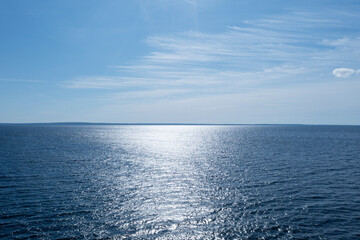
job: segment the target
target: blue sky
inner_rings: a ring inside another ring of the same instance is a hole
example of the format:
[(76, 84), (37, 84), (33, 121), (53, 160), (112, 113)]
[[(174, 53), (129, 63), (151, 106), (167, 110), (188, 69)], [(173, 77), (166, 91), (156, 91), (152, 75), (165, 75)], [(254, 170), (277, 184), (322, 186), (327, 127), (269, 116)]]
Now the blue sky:
[(72, 1), (61, 0), (45, 1), (0, 1), (0, 122), (57, 122), (68, 121), (142, 123), (293, 123), (320, 124), (360, 124), (360, 1), (304, 1), (196, 0)]

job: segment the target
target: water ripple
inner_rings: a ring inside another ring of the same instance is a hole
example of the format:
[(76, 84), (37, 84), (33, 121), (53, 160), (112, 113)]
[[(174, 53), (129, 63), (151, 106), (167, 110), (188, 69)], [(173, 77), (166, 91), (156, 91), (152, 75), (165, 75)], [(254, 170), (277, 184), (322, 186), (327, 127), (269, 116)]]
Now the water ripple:
[(360, 203), (360, 127), (334, 126), (24, 126), (0, 126), (1, 143), (0, 150), (0, 238), (9, 239), (194, 239), (355, 239), (359, 237)]

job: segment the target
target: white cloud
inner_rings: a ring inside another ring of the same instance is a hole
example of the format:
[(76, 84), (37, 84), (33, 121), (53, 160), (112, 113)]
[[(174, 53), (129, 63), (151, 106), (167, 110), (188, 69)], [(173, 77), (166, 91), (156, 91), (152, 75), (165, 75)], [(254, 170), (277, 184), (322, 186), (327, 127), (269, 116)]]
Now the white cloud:
[(323, 33), (314, 29), (340, 26), (340, 22), (309, 14), (301, 13), (274, 17), (263, 20), (252, 21), (240, 26), (231, 26), (219, 33), (211, 33), (191, 32), (149, 37), (146, 42), (153, 50), (143, 56), (134, 65), (110, 66), (116, 72), (109, 76), (86, 76), (74, 78), (66, 83), (66, 87), (75, 88), (92, 88), (113, 90), (112, 94), (119, 92), (118, 96), (111, 98), (120, 101), (127, 99), (165, 99), (170, 96), (188, 98), (192, 96), (232, 94), (251, 92), (255, 89), (271, 89), (280, 85), (287, 86), (295, 85), (300, 86), (310, 82), (324, 83), (327, 79), (325, 73), (334, 69), (333, 74), (338, 77), (347, 77), (355, 73), (355, 70), (343, 68), (333, 69), (341, 64), (352, 64), (360, 58), (360, 37), (324, 37)]
[(334, 69), (332, 73), (337, 77), (344, 78), (350, 77), (352, 75), (356, 72), (355, 70), (347, 68), (336, 68), (338, 69)]
[(286, 40), (284, 36), (275, 32), (254, 28), (242, 28), (232, 27), (219, 34), (207, 34), (192, 32), (168, 36), (161, 36), (151, 37), (146, 41), (157, 50), (143, 57), (137, 65), (123, 66), (111, 66), (119, 71), (119, 76), (92, 76), (78, 77), (67, 83), (66, 87), (77, 88), (102, 88), (106, 89), (125, 88), (130, 86), (157, 87), (166, 85), (171, 86), (205, 86), (216, 85), (218, 92), (223, 88), (228, 88), (232, 86), (234, 91), (238, 91), (234, 87), (257, 83), (274, 79), (288, 78), (295, 75), (307, 72), (303, 66), (297, 66), (299, 61), (306, 61), (311, 55), (314, 50), (307, 47), (294, 45), (293, 39)]

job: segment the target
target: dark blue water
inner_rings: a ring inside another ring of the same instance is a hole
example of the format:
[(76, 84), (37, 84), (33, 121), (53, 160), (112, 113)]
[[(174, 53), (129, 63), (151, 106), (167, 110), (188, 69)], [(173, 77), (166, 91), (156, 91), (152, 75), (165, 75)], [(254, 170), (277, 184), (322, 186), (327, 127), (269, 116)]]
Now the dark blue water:
[(29, 238), (44, 239), (360, 239), (360, 126), (45, 126), (16, 125), (0, 127), (0, 239), (25, 239)]

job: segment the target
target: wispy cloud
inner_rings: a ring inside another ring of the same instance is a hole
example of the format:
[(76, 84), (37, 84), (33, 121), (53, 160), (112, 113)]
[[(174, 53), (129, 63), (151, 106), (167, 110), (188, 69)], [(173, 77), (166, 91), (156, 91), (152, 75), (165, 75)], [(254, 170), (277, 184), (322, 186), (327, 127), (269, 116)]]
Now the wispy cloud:
[(336, 77), (347, 77), (355, 73), (354, 69), (336, 68), (341, 64), (353, 64), (360, 59), (360, 39), (357, 35), (349, 37), (327, 35), (323, 32), (317, 33), (316, 29), (338, 28), (343, 26), (341, 21), (327, 18), (322, 15), (302, 12), (254, 21), (249, 21), (240, 26), (229, 26), (220, 33), (208, 33), (192, 32), (150, 37), (145, 41), (154, 50), (140, 59), (137, 64), (125, 66), (111, 66), (116, 72), (111, 76), (91, 76), (77, 77), (66, 83), (67, 88), (86, 88), (111, 89), (120, 92), (117, 96), (125, 96), (130, 98), (133, 93), (138, 99), (142, 96), (166, 97), (179, 95), (187, 97), (191, 95), (239, 93), (249, 89), (265, 89), (282, 85), (286, 86), (303, 84), (309, 82), (319, 82), (326, 81), (332, 72)]
[[(326, 28), (326, 29), (335, 27), (339, 27), (343, 26), (343, 22), (336, 18), (329, 18), (329, 13), (325, 11), (323, 12), (301, 12), (297, 11), (290, 14), (284, 15), (274, 16), (267, 18), (256, 20), (248, 20), (244, 22), (258, 28), (263, 28), (281, 31), (294, 31), (295, 29), (303, 31), (306, 30), (310, 30), (322, 28), (322, 29)], [(339, 12), (333, 13), (331, 15), (335, 14), (339, 16)]]

